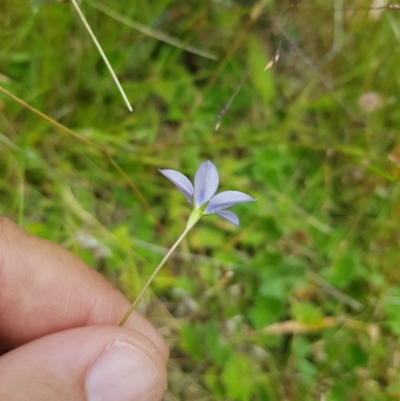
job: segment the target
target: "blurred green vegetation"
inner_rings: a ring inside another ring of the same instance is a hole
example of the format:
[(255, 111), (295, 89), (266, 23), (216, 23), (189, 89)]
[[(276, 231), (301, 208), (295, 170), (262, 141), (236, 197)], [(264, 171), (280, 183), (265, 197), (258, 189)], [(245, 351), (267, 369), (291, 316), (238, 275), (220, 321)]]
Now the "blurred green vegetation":
[[(371, 10), (372, 1), (312, 0), (294, 1), (266, 0), (152, 1), (130, 0), (81, 2), (84, 13), (111, 62), (134, 108), (129, 114), (103, 62), (69, 1), (0, 1), (0, 85), (97, 146), (82, 142), (58, 129), (4, 95), (0, 93), (0, 211), (32, 233), (64, 245), (100, 272), (133, 299), (164, 253), (182, 231), (190, 210), (184, 197), (158, 172), (158, 168), (176, 168), (192, 178), (201, 161), (212, 159), (220, 173), (221, 188), (245, 191), (258, 199), (258, 203), (236, 206), (242, 224), (238, 229), (214, 216), (203, 218), (153, 284), (140, 308), (165, 336), (170, 345), (169, 390), (164, 400), (398, 400), (400, 393), (400, 222), (400, 190), (398, 185), (400, 162), (399, 64), (400, 14), (395, 10)], [(249, 74), (216, 133), (214, 129), (220, 112), (249, 70)], [(262, 71), (278, 48), (281, 58), (270, 70)], [(164, 42), (166, 34), (182, 43), (178, 47)], [(142, 202), (122, 172), (126, 174), (143, 197)], [(123, 171), (117, 171), (106, 155), (113, 157)], [(194, 53), (182, 49), (190, 44)], [(146, 35), (136, 29), (145, 26)]]

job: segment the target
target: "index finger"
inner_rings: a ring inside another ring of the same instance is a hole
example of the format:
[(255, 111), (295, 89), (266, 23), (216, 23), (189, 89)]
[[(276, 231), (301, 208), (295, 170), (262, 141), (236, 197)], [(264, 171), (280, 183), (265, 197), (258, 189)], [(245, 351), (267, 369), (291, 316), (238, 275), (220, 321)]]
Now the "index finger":
[[(70, 252), (58, 245), (28, 234), (8, 219), (0, 216), (0, 349), (5, 351), (49, 334), (77, 327), (96, 325), (117, 325), (120, 320), (130, 306), (128, 300), (99, 274)], [(140, 332), (153, 341), (164, 357), (168, 359), (168, 349), (164, 340), (154, 327), (138, 312), (134, 312), (124, 326)]]

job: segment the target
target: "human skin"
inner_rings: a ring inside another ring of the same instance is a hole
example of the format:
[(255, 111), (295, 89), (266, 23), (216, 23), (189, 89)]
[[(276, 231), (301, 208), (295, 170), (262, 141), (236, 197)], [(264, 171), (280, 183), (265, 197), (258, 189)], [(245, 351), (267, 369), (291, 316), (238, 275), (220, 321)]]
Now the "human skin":
[(70, 252), (58, 245), (28, 234), (7, 218), (0, 217), (0, 400), (15, 401), (57, 400), (62, 401), (160, 401), (166, 389), (166, 365), (169, 353), (166, 343), (154, 327), (141, 315), (135, 311), (122, 328), (117, 324), (130, 306), (127, 299), (99, 274)]

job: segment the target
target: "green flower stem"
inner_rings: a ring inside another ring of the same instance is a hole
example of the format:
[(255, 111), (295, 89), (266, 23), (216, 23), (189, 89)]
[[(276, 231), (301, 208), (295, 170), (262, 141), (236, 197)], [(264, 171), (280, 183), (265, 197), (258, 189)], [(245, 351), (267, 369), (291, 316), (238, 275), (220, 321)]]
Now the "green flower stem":
[(198, 209), (194, 209), (191, 214), (189, 218), (185, 229), (181, 235), (173, 245), (161, 261), (147, 281), (141, 290), (139, 294), (129, 309), (124, 316), (118, 326), (123, 326), (133, 311), (149, 286), (155, 277), (173, 252), (185, 237), (187, 234), (202, 216), (202, 211)]

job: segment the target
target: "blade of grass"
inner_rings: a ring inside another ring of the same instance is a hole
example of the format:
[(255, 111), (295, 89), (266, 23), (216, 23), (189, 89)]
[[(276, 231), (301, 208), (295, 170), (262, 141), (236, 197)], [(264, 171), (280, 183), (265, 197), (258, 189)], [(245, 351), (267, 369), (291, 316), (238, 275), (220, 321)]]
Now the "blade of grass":
[(106, 65), (109, 70), (111, 75), (127, 106), (129, 111), (132, 112), (133, 110), (131, 105), (113, 69), (99, 43), (91, 28), (78, 5), (76, 0), (71, 0), (71, 1), (79, 16), (97, 48)]
[(166, 231), (153, 212), (150, 206), (139, 190), (122, 168), (121, 168), (108, 151), (95, 143), (85, 138), (41, 112), (7, 90), (0, 86), (0, 91), (21, 105), (60, 130), (72, 137), (99, 151), (108, 161), (124, 180), (136, 196), (143, 207), (153, 218), (159, 230), (166, 233)]
[(152, 29), (145, 25), (122, 15), (105, 5), (94, 1), (90, 1), (86, 0), (85, 2), (94, 8), (114, 19), (148, 36), (183, 50), (214, 61), (218, 60), (218, 56), (214, 53), (210, 51), (201, 49), (185, 43), (178, 39), (158, 30)]

